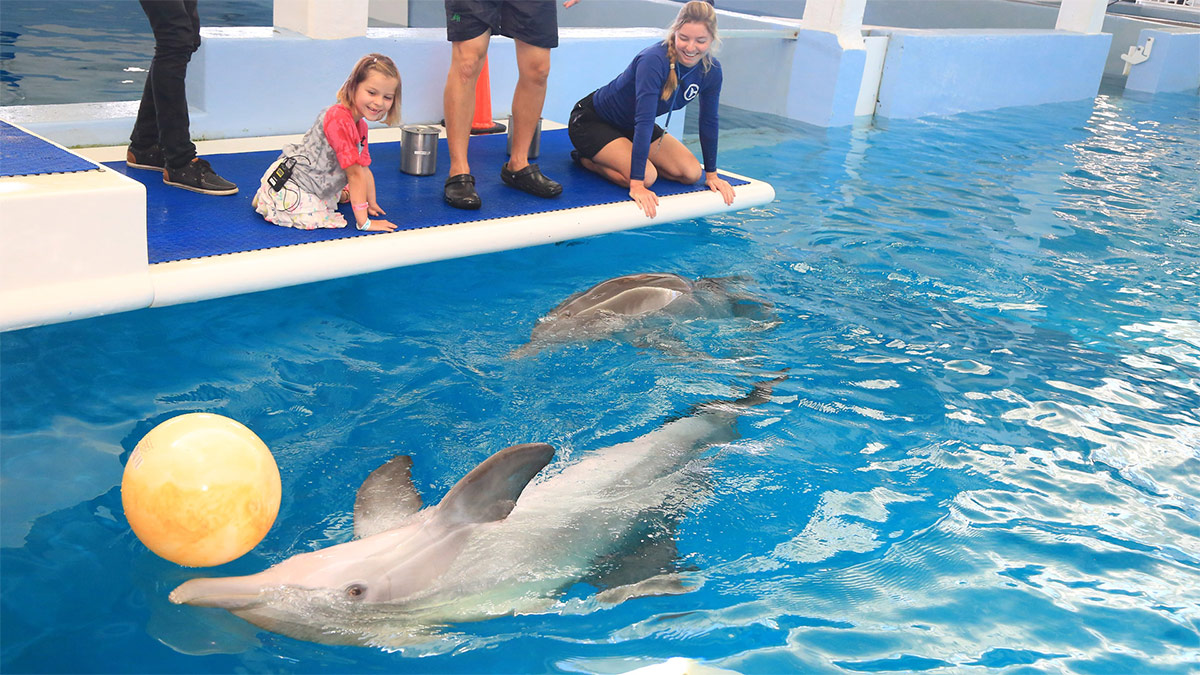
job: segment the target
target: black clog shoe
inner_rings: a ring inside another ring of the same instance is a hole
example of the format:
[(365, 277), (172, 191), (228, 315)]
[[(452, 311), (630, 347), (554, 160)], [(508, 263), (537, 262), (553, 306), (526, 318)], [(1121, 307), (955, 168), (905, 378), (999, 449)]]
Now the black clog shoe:
[(540, 171), (537, 164), (530, 164), (525, 168), (516, 172), (510, 171), (506, 162), (501, 171), (501, 179), (505, 184), (533, 195), (544, 198), (551, 198), (559, 196), (563, 189), (561, 184), (546, 177)]
[(444, 199), (446, 203), (455, 208), (473, 210), (481, 208), (481, 200), (475, 189), (475, 178), (470, 174), (458, 174), (447, 178), (444, 188)]

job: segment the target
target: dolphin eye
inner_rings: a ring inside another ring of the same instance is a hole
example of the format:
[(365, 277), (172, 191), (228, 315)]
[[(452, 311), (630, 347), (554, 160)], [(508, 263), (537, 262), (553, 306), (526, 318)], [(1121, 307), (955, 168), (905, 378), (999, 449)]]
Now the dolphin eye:
[(358, 600), (365, 596), (367, 588), (364, 584), (356, 583), (346, 587), (345, 592), (347, 597), (352, 600)]

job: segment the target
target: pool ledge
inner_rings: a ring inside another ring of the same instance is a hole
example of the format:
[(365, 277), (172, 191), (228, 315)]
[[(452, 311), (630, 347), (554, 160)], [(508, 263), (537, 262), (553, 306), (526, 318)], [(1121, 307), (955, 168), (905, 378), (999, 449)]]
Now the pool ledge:
[[(732, 174), (749, 182), (737, 188), (736, 205), (728, 207), (717, 193), (706, 191), (660, 197), (656, 218), (646, 218), (632, 200), (478, 221), (154, 263), (148, 263), (146, 187), (98, 162), (124, 159), (124, 147), (109, 147), (76, 152), (96, 164), (96, 171), (0, 178), (0, 209), (5, 215), (0, 231), (0, 332), (151, 307), (159, 307), (273, 289), (423, 263), (551, 243), (760, 206), (774, 200), (775, 190), (767, 183)], [(198, 143), (200, 152), (206, 156), (258, 150), (276, 150), (297, 137), (279, 136)], [(400, 130), (380, 130), (380, 140)]]

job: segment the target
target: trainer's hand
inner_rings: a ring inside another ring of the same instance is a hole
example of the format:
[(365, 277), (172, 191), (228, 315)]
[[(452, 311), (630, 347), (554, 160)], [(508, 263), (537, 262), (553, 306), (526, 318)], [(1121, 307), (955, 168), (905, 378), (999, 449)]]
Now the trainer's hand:
[(563, 4), (564, 9), (565, 8), (569, 8), (578, 3), (580, 1), (578, 0), (566, 0)]
[(732, 205), (734, 197), (734, 191), (732, 186), (726, 181), (718, 176), (716, 172), (707, 172), (705, 181), (708, 189), (720, 193), (725, 201), (726, 205)]
[(658, 203), (658, 198), (656, 194), (645, 187), (642, 181), (630, 181), (629, 195), (645, 213), (649, 219), (656, 216), (656, 207)]

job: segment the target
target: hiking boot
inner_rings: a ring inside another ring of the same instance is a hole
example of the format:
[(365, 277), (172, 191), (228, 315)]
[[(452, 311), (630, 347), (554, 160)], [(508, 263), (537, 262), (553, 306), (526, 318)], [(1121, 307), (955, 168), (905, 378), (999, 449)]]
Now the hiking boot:
[(128, 167), (149, 170), (162, 171), (166, 169), (165, 157), (160, 147), (156, 144), (144, 150), (136, 150), (131, 144), (127, 150), (126, 163)]
[(206, 160), (197, 157), (183, 167), (175, 169), (167, 168), (163, 174), (163, 180), (165, 184), (204, 194), (215, 195), (232, 195), (238, 193), (238, 186), (216, 174)]

